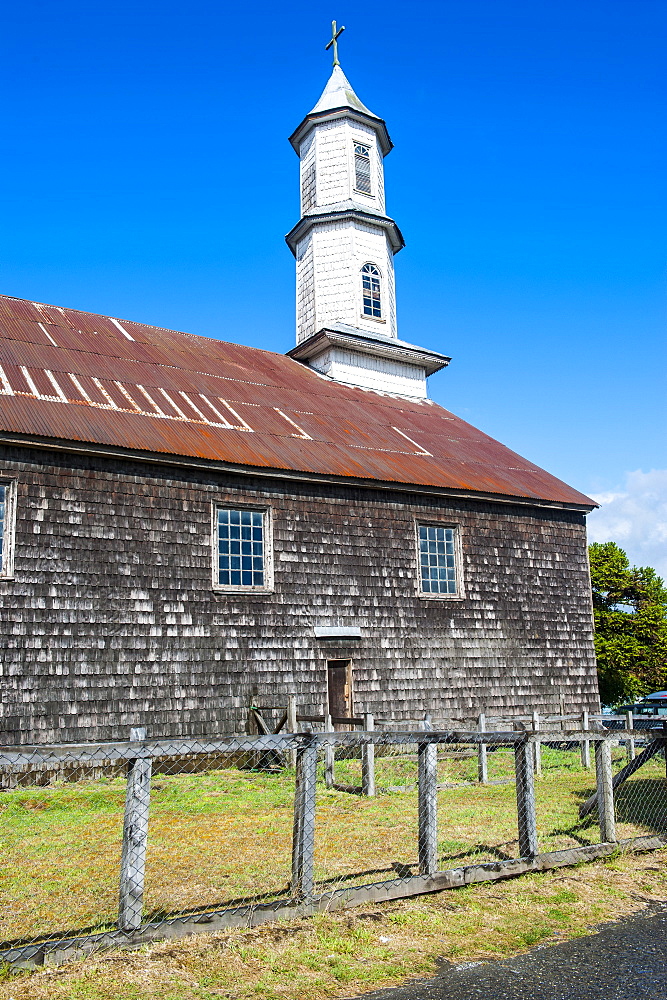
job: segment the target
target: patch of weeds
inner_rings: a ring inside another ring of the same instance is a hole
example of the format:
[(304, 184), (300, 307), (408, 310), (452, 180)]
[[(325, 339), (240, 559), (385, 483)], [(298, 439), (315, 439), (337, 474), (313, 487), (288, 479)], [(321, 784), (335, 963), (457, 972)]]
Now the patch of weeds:
[(10, 980), (15, 980), (20, 976), (26, 973), (22, 970), (16, 970), (9, 964), (5, 962), (0, 962), (0, 983), (4, 983)]
[(526, 945), (530, 947), (535, 945), (552, 935), (552, 929), (546, 925), (544, 925), (535, 927), (523, 932), (518, 935), (519, 939)]
[[(618, 888), (615, 884), (609, 884), (601, 886), (601, 890), (605, 895), (613, 897), (617, 897), (622, 896), (625, 894), (623, 889)], [(612, 870), (622, 871), (622, 868)]]
[(401, 927), (412, 928), (427, 928), (435, 930), (442, 927), (444, 923), (444, 915), (432, 910), (421, 910), (405, 909), (407, 910), (388, 915), (388, 921)]
[(568, 922), (571, 916), (571, 912), (554, 907), (552, 907), (547, 910), (546, 916), (550, 919), (562, 923)]
[(573, 903), (577, 901), (577, 894), (570, 890), (561, 890), (552, 897), (553, 902), (560, 903)]

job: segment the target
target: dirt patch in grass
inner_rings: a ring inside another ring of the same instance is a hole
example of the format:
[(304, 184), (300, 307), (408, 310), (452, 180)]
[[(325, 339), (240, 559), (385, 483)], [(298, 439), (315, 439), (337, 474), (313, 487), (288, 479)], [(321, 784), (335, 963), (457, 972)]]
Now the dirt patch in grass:
[(539, 942), (548, 944), (591, 933), (598, 925), (642, 909), (650, 902), (667, 901), (667, 848), (647, 855), (624, 854), (573, 868), (528, 875), (487, 885), (474, 885), (425, 897), (321, 915), (313, 918), (147, 946), (140, 951), (108, 953), (56, 969), (6, 976), (0, 987), (0, 1000), (199, 1000), (218, 998), (281, 1000), (313, 1000), (348, 997), (413, 977), (433, 975), (442, 961), (459, 962), (498, 959), (527, 950)]

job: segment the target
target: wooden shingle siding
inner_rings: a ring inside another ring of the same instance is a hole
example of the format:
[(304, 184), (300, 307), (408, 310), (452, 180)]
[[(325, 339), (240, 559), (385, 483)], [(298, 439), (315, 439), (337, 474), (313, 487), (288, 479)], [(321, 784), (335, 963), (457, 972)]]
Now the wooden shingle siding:
[[(522, 709), (598, 708), (584, 518), (577, 512), (332, 485), (288, 482), (14, 447), (3, 449), (0, 475), (16, 476), (15, 578), (0, 581), (0, 741), (6, 743), (123, 738), (130, 725), (147, 725), (151, 736), (243, 731), (250, 698), (282, 712), (291, 693), (306, 713), (320, 711), (326, 697), (326, 659), (353, 658), (355, 711), (369, 710), (381, 718), (413, 719), (427, 713), (460, 717)], [(274, 592), (225, 593), (212, 590), (211, 504), (264, 505), (272, 509), (275, 583)], [(418, 596), (414, 521), (435, 518), (460, 526), (465, 596), (460, 600), (424, 600)], [(315, 639), (314, 626), (359, 626), (362, 641), (326, 642)]]

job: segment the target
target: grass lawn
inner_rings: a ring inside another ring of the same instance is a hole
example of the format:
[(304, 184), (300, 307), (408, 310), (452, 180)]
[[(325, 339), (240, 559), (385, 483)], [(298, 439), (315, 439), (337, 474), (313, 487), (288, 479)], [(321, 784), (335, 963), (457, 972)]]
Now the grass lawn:
[[(287, 895), (290, 874), (294, 772), (255, 772), (223, 767), (203, 773), (156, 775), (153, 779), (145, 899), (147, 916)], [(48, 936), (74, 930), (112, 926), (116, 917), (125, 781), (110, 779), (17, 788), (0, 794), (0, 940)], [(370, 799), (318, 785), (315, 862), (317, 883), (323, 888), (342, 882), (361, 884), (416, 872), (417, 793), (415, 760), (409, 756), (377, 756), (378, 797)], [(445, 786), (438, 794), (441, 869), (518, 855), (513, 784), (475, 785), (476, 759), (468, 753), (453, 754), (448, 750), (439, 757), (439, 782)], [(594, 788), (594, 774), (581, 769), (578, 753), (543, 749), (543, 777), (536, 779), (538, 834), (543, 852), (599, 841), (595, 815), (580, 823), (576, 810)], [(619, 838), (667, 829), (667, 799), (662, 758), (645, 766), (618, 794)], [(503, 783), (512, 776), (513, 754), (500, 750), (489, 754), (489, 779)], [(336, 763), (336, 782), (359, 784), (359, 761), (351, 759)], [(615, 750), (619, 767), (624, 754)]]
[(163, 943), (132, 952), (108, 953), (55, 969), (11, 975), (8, 971), (0, 983), (0, 1000), (247, 1000), (320, 1000), (349, 997), (411, 978), (433, 975), (443, 963), (490, 960), (522, 952), (539, 943), (547, 945), (590, 933), (601, 923), (635, 912), (651, 901), (667, 901), (667, 849), (643, 855), (620, 855), (574, 868), (529, 875), (487, 885), (479, 884), (413, 899), (318, 916), (314, 918)]

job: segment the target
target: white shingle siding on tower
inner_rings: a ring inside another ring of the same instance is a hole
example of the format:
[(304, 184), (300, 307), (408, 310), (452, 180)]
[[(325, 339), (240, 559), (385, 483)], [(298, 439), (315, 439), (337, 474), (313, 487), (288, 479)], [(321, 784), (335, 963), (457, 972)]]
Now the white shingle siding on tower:
[(315, 128), (315, 136), (317, 180), (317, 208), (342, 202), (350, 197), (349, 166), (347, 151), (347, 122), (341, 121), (323, 123)]
[(303, 215), (315, 206), (317, 187), (316, 183), (317, 177), (315, 153), (315, 136), (312, 132), (302, 144), (301, 161), (301, 214)]
[(386, 210), (385, 203), (384, 168), (382, 155), (376, 143), (375, 146), (375, 170), (377, 181), (377, 207), (383, 214)]
[(332, 348), (310, 361), (311, 367), (337, 381), (378, 391), (387, 392), (412, 398), (427, 398), (425, 369), (416, 366), (371, 356), (358, 352)]
[[(341, 323), (372, 333), (396, 337), (396, 329), (393, 257), (384, 230), (352, 220), (343, 220), (319, 224), (297, 246), (297, 338), (299, 342), (331, 324)], [(368, 262), (374, 263), (381, 271), (381, 286), (382, 320), (363, 316), (361, 267)]]
[[(314, 155), (317, 178), (317, 195), (314, 204), (319, 208), (341, 203), (353, 198), (362, 206), (383, 213), (385, 209), (384, 198), (383, 162), (373, 129), (344, 119), (317, 125), (301, 145), (302, 182)], [(369, 147), (371, 163), (372, 190), (370, 195), (357, 191), (355, 185), (354, 142), (359, 142)], [(302, 202), (302, 214), (307, 211)]]
[[(354, 274), (353, 281), (356, 301), (355, 306), (356, 317), (353, 325), (368, 332), (397, 337), (395, 310), (393, 254), (385, 231), (369, 224), (354, 223)], [(380, 320), (363, 315), (361, 267), (366, 263), (374, 263), (381, 271), (381, 299), (382, 316)]]
[(296, 315), (297, 319), (297, 342), (301, 342), (313, 333), (315, 329), (315, 296), (314, 273), (313, 234), (312, 232), (298, 244), (296, 260), (297, 276)]

